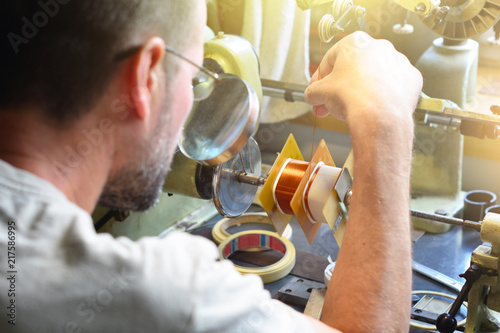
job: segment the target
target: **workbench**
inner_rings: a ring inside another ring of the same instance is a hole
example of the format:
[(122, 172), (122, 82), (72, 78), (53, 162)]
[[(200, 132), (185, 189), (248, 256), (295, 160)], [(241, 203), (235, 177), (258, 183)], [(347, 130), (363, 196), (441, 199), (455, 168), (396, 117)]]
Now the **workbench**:
[[(425, 233), (420, 236), (412, 236), (418, 239), (414, 242), (413, 251), (413, 259), (417, 262), (429, 267), (458, 281), (464, 283), (463, 279), (459, 277), (469, 266), (472, 251), (482, 243), (477, 231), (464, 229), (460, 227), (452, 227), (450, 231), (440, 234)], [(291, 274), (282, 279), (264, 286), (274, 298), (278, 298), (280, 289), (297, 279), (308, 281), (306, 277), (294, 275), (298, 271), (323, 271), (328, 263), (327, 258), (329, 254), (334, 261), (337, 257), (339, 250), (331, 231), (326, 224), (321, 227), (313, 244), (309, 244), (303, 232), (297, 222), (293, 218), (291, 224), (293, 231), (291, 240), (295, 247), (298, 254), (295, 267)], [(456, 296), (456, 292), (415, 272), (413, 276), (413, 290), (427, 290), (441, 292)], [(211, 229), (221, 217), (217, 216), (192, 233), (211, 238)], [(412, 327), (409, 331), (413, 333), (430, 332)], [(304, 305), (288, 304), (300, 311), (304, 310)], [(259, 208), (252, 208), (253, 211), (259, 211)], [(323, 288), (325, 284), (316, 284)]]

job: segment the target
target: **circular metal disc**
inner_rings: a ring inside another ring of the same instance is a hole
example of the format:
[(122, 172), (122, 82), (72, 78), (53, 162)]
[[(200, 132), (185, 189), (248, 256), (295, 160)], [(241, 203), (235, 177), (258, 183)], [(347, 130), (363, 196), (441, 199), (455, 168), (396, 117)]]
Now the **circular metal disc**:
[(500, 0), (442, 0), (440, 6), (449, 6), (449, 10), (445, 13), (439, 11), (425, 18), (422, 18), (423, 23), (429, 28), (438, 34), (449, 39), (465, 39), (474, 37), (486, 31), (495, 24), (500, 16)]
[(195, 104), (189, 116), (184, 125), (179, 141), (179, 147), (185, 155), (206, 165), (216, 165), (226, 162), (246, 145), (256, 126), (259, 116), (259, 103), (257, 95), (247, 83), (237, 76), (229, 74), (220, 74), (220, 81), (214, 81), (214, 90), (208, 98)]
[(238, 181), (238, 175), (245, 172), (249, 174), (261, 175), (261, 156), (259, 147), (254, 139), (250, 138), (247, 145), (235, 156), (227, 162), (216, 167), (213, 182), (213, 196), (214, 202), (220, 214), (226, 217), (235, 217), (241, 215), (250, 207), (257, 192), (259, 186), (245, 184)]

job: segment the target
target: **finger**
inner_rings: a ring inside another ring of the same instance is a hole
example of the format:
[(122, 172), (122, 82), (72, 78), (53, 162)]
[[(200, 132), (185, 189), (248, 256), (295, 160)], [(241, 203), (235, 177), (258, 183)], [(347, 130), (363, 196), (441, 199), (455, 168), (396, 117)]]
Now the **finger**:
[(312, 105), (320, 105), (324, 104), (324, 97), (320, 92), (320, 90), (321, 82), (317, 81), (312, 83), (306, 88), (306, 89), (304, 93), (304, 97), (307, 104)]
[(332, 69), (333, 70), (338, 51), (336, 51), (336, 47), (335, 45), (331, 48), (330, 48), (320, 62), (317, 69), (311, 78), (311, 79), (309, 83), (311, 84), (318, 81), (326, 76), (331, 73)]
[(318, 81), (319, 75), (318, 70), (316, 70), (314, 74), (312, 76), (309, 82), (309, 85), (313, 83)]
[(373, 38), (364, 32), (358, 31), (345, 37), (335, 44), (330, 48), (322, 59), (318, 68), (317, 72), (320, 79), (330, 74), (334, 67), (341, 52), (346, 49), (361, 49), (366, 47), (370, 42), (374, 40)]
[[(318, 102), (315, 102), (311, 99), (308, 100), (309, 96), (311, 93), (309, 88), (314, 85), (317, 84), (331, 73), (335, 65), (338, 55), (340, 51), (338, 47), (339, 42), (332, 47), (328, 51), (322, 59), (317, 69), (311, 78), (309, 86), (306, 90), (305, 94), (306, 102), (312, 105), (318, 105), (323, 104), (321, 100), (318, 100)], [(316, 94), (312, 94), (318, 97)]]
[(316, 106), (313, 108), (313, 112), (317, 117), (322, 118), (326, 117), (330, 112), (328, 110), (325, 105), (318, 105), (320, 106)]
[(343, 108), (336, 94), (336, 88), (332, 84), (331, 79), (329, 81), (327, 77), (322, 80), (314, 83), (307, 88), (304, 96), (307, 103), (314, 106), (313, 110), (317, 115), (319, 117), (324, 117), (330, 113), (334, 116), (339, 119), (344, 120), (344, 116), (342, 112)]
[(338, 52), (335, 44), (325, 55), (322, 59), (315, 74), (316, 78), (316, 80), (320, 80), (326, 76), (331, 73), (334, 67)]

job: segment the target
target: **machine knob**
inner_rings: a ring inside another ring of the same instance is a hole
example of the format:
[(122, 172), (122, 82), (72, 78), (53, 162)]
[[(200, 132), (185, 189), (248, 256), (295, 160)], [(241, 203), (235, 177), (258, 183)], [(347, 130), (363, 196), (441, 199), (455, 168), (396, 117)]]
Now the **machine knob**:
[(437, 328), (440, 333), (450, 333), (454, 332), (457, 326), (457, 321), (455, 317), (460, 309), (474, 283), (481, 277), (482, 273), (482, 268), (475, 265), (471, 265), (469, 269), (465, 272), (466, 273), (459, 275), (467, 280), (451, 307), (449, 313), (442, 314), (437, 318), (436, 325)]
[(438, 317), (436, 322), (436, 326), (441, 333), (453, 333), (457, 327), (457, 321), (455, 317), (447, 313), (443, 313)]

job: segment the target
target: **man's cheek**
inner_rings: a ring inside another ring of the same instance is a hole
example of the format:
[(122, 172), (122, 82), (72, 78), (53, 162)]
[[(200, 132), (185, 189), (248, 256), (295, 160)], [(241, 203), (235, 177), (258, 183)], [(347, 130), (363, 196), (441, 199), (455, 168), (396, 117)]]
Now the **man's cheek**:
[(179, 101), (178, 99), (179, 107), (174, 109), (176, 113), (175, 117), (176, 119), (176, 123), (179, 127), (183, 125), (189, 115), (190, 112), (193, 106), (193, 98), (192, 91), (190, 88), (188, 92), (183, 94), (182, 98)]

